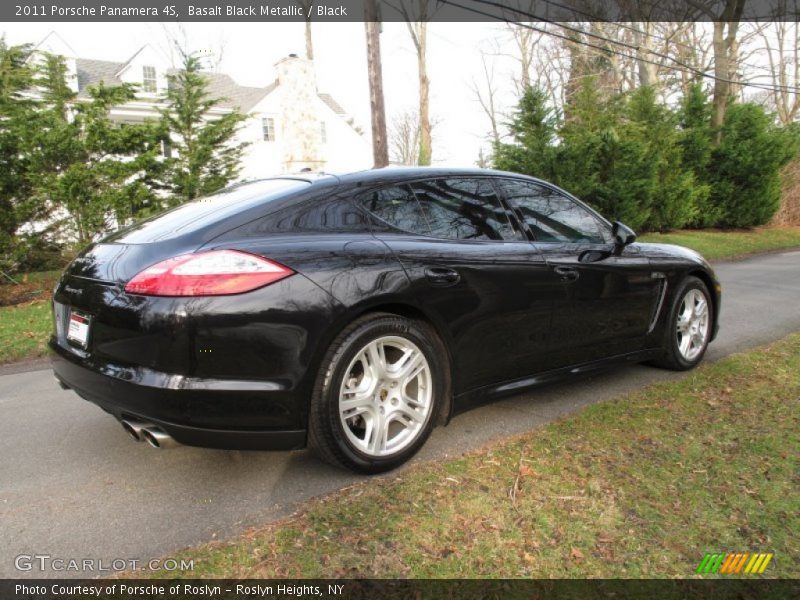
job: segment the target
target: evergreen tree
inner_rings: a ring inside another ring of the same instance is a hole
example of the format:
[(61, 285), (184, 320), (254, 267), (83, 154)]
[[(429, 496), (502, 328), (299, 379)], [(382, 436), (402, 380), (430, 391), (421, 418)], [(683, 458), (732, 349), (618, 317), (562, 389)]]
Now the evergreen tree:
[(25, 150), (31, 119), (36, 107), (36, 102), (24, 94), (33, 84), (33, 73), (26, 61), (30, 48), (26, 46), (10, 46), (0, 37), (0, 270), (13, 270), (19, 261), (22, 250), (16, 236), (19, 227), (37, 216), (37, 208), (29, 201), (30, 179), (28, 175), (28, 162)]
[(234, 136), (244, 116), (236, 110), (219, 117), (211, 114), (212, 109), (220, 103), (221, 99), (211, 97), (208, 90), (208, 78), (202, 73), (199, 58), (184, 53), (182, 69), (169, 77), (169, 87), (166, 95), (167, 107), (162, 110), (163, 126), (170, 132), (173, 149), (178, 156), (169, 161), (169, 172), (168, 179), (175, 203), (183, 202), (212, 193), (224, 187), (239, 174), (242, 153), (247, 144), (234, 144)]
[(797, 153), (798, 143), (796, 132), (793, 128), (780, 129), (775, 125), (774, 120), (761, 106), (747, 103), (730, 105), (726, 114), (721, 143), (713, 152), (711, 161), (714, 167), (709, 170), (709, 182), (711, 186), (711, 200), (720, 211), (719, 225), (726, 227), (748, 227), (767, 223), (779, 208), (781, 188), (780, 170)]
[(576, 153), (571, 147), (570, 160), (562, 163), (565, 169), (581, 162), (581, 153), (585, 152), (591, 157), (590, 164), (595, 166), (595, 171), (590, 179), (591, 185), (580, 197), (612, 220), (620, 220), (636, 230), (642, 229), (651, 215), (653, 199), (657, 185), (657, 162), (653, 160), (649, 146), (643, 143), (638, 132), (632, 133), (636, 126), (628, 123), (621, 123), (616, 127), (610, 127), (591, 137), (586, 144), (580, 146), (581, 152)]
[(43, 106), (36, 116), (35, 131), (31, 138), (30, 170), (35, 179), (30, 195), (38, 204), (49, 204), (51, 209), (63, 209), (69, 215), (57, 223), (83, 245), (110, 229), (159, 208), (161, 203), (155, 193), (153, 184), (163, 167), (159, 157), (161, 141), (165, 136), (159, 122), (137, 124), (115, 123), (109, 117), (110, 108), (135, 99), (135, 87), (131, 85), (108, 87), (101, 83), (89, 89), (89, 100), (77, 102), (74, 93), (66, 83), (66, 67), (62, 57), (46, 56), (36, 83), (43, 97)]
[(568, 190), (610, 218), (621, 220), (636, 229), (661, 231), (693, 225), (700, 226), (746, 227), (766, 223), (776, 211), (780, 200), (780, 168), (796, 155), (800, 141), (800, 128), (777, 128), (772, 117), (760, 107), (752, 104), (732, 105), (727, 115), (720, 145), (714, 149), (709, 122), (710, 107), (701, 85), (692, 86), (676, 111), (658, 102), (654, 89), (645, 85), (628, 94), (601, 98), (593, 77), (587, 77), (571, 97), (567, 108), (571, 118), (560, 123), (541, 92), (530, 88), (523, 95), (510, 126), (512, 143), (496, 144), (494, 163), (499, 168), (542, 177)]
[(528, 87), (524, 92), (509, 127), (513, 142), (496, 144), (494, 160), (496, 167), (500, 169), (533, 175), (545, 179), (555, 179), (555, 170), (556, 150), (555, 145), (558, 120), (555, 111), (547, 105), (547, 95), (540, 89)]
[(571, 102), (570, 112), (572, 117), (562, 129), (558, 164), (560, 175), (555, 182), (591, 205), (609, 218), (622, 221), (634, 229), (641, 229), (651, 217), (653, 200), (657, 190), (658, 161), (652, 150), (644, 125), (631, 119), (625, 97), (618, 95), (605, 100), (600, 99), (594, 78), (587, 78)]
[[(587, 76), (568, 101), (565, 111), (569, 116), (559, 131), (560, 142), (556, 162), (557, 166), (553, 182), (563, 187), (580, 198), (590, 202), (588, 198), (598, 186), (599, 166), (597, 162), (598, 156), (598, 148), (601, 142), (601, 132), (612, 128), (619, 116), (611, 110), (617, 107), (609, 101), (601, 99), (597, 89), (595, 78)], [(603, 210), (601, 206), (594, 207)]]
[(644, 225), (644, 229), (661, 231), (684, 227), (695, 218), (698, 202), (703, 202), (707, 195), (707, 187), (698, 184), (693, 171), (684, 165), (684, 148), (678, 127), (678, 119), (676, 114), (657, 102), (655, 90), (648, 85), (637, 89), (630, 95), (627, 112), (631, 121), (639, 126), (635, 132), (649, 149), (648, 155), (653, 164), (655, 183), (651, 200), (652, 209), (649, 218)]
[(706, 183), (708, 179), (712, 151), (711, 108), (708, 98), (701, 84), (697, 83), (690, 87), (687, 94), (682, 100), (678, 113), (680, 132), (680, 142), (684, 169), (692, 173), (695, 178), (696, 193), (695, 200), (696, 209), (693, 217), (688, 224), (697, 227), (712, 227), (720, 220), (720, 210), (712, 202), (710, 195), (710, 186)]

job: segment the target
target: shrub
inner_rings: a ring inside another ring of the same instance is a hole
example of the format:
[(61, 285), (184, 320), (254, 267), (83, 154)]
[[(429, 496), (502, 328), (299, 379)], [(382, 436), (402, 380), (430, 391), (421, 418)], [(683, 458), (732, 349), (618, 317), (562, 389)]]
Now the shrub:
[(697, 227), (713, 227), (719, 220), (721, 211), (710, 201), (710, 188), (707, 182), (712, 150), (712, 137), (710, 124), (711, 107), (706, 94), (701, 84), (697, 83), (691, 86), (682, 100), (678, 113), (680, 143), (683, 169), (695, 177), (695, 208), (694, 215), (686, 224)]
[(651, 87), (641, 87), (631, 94), (627, 109), (627, 116), (638, 126), (633, 132), (639, 139), (639, 143), (647, 147), (651, 170), (645, 174), (651, 179), (652, 196), (648, 199), (650, 207), (649, 215), (643, 226), (645, 230), (667, 230), (673, 228), (682, 228), (694, 218), (697, 211), (697, 205), (707, 193), (707, 188), (698, 184), (695, 174), (684, 165), (684, 150), (678, 124), (678, 116), (666, 107), (657, 103), (655, 90)]
[(712, 153), (710, 166), (708, 170), (708, 181), (711, 187), (710, 201), (719, 214), (717, 225), (724, 227), (749, 227), (767, 223), (779, 209), (781, 188), (780, 170), (797, 153), (798, 137), (793, 128), (778, 128), (762, 107), (752, 104), (735, 104), (728, 109), (723, 127), (721, 143)]
[(567, 122), (560, 121), (552, 108), (548, 107), (545, 93), (531, 88), (525, 91), (510, 126), (512, 142), (495, 146), (495, 164), (498, 168), (537, 176), (553, 182), (581, 198), (607, 216), (644, 231), (677, 229), (691, 225), (699, 227), (746, 227), (765, 223), (776, 213), (780, 199), (780, 169), (797, 153), (800, 138), (796, 127), (779, 128), (761, 107), (751, 104), (733, 104), (728, 110), (719, 148), (712, 145), (709, 104), (701, 85), (692, 86), (676, 110), (657, 102), (655, 90), (646, 86), (628, 94), (602, 99), (591, 76), (570, 101)]

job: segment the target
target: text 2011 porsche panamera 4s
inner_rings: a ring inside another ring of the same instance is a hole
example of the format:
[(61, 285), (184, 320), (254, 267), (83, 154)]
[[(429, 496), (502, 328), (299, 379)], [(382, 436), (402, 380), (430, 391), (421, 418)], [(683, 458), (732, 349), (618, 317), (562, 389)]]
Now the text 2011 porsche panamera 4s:
[(469, 407), (555, 379), (617, 363), (646, 361), (677, 370), (696, 366), (717, 331), (721, 289), (708, 263), (695, 252), (675, 246), (636, 243), (634, 232), (618, 222), (613, 225), (569, 194), (541, 180), (497, 171), (411, 168), (375, 170), (339, 176), (284, 177), (237, 185), (135, 225), (90, 246), (67, 268), (54, 293), (55, 332), (50, 342), (57, 380), (115, 416), (133, 436), (160, 447), (174, 443), (221, 448), (293, 449), (311, 445), (324, 459), (365, 473), (391, 469), (411, 457), (425, 441), (434, 425)]

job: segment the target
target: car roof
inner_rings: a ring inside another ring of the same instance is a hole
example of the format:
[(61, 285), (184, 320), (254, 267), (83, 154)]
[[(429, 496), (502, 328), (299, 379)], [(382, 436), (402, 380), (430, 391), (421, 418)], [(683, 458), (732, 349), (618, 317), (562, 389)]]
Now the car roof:
[[(328, 173), (324, 172), (303, 172), (271, 177), (264, 179), (293, 179), (305, 181), (314, 185), (348, 184), (356, 186), (374, 184), (388, 184), (422, 178), (457, 176), (481, 176), (512, 177), (547, 184), (545, 181), (525, 175), (504, 171), (471, 167), (447, 167), (431, 166), (427, 167), (411, 166), (390, 166), (388, 167), (349, 172)], [(244, 181), (234, 185), (238, 186), (250, 184), (263, 179)]]
[(366, 170), (336, 175), (342, 183), (366, 184), (371, 183), (389, 183), (393, 181), (401, 181), (422, 178), (452, 176), (509, 176), (532, 179), (526, 176), (503, 171), (470, 167), (447, 167), (431, 166), (425, 167), (413, 166), (391, 166), (382, 168)]

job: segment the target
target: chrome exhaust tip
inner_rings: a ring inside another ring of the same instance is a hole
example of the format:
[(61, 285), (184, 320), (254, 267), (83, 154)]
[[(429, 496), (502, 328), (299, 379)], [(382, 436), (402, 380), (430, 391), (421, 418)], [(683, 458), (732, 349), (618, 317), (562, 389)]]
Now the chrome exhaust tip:
[(144, 441), (142, 434), (145, 428), (151, 425), (130, 419), (122, 419), (121, 422), (123, 428), (136, 442)]
[(160, 429), (153, 426), (148, 426), (141, 430), (141, 438), (154, 448), (161, 449), (171, 448), (179, 445), (172, 437)]

